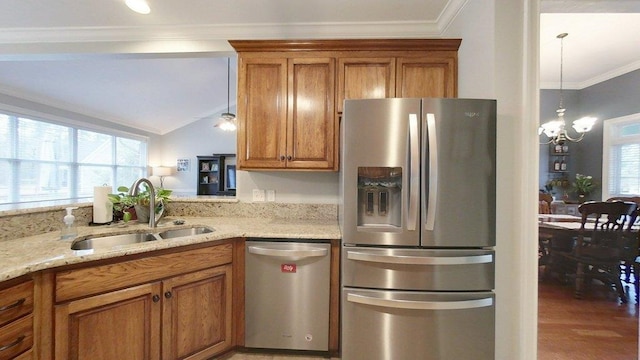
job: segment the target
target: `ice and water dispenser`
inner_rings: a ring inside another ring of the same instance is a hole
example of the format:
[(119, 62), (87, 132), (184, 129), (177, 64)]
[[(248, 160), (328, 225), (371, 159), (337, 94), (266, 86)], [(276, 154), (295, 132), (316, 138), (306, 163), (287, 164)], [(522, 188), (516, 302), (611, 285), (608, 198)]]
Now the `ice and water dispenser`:
[(402, 167), (358, 167), (358, 214), (357, 218), (358, 224), (358, 228), (363, 229), (369, 228), (373, 229), (378, 228), (397, 228), (401, 227), (402, 182)]

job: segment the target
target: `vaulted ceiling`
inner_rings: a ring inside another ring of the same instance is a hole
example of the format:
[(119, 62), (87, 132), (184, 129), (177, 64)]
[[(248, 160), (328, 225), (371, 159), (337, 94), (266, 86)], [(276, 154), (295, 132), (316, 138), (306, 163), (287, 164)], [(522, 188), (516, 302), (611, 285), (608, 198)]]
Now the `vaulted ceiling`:
[[(469, 0), (405, 0), (400, 2), (384, 0), (273, 0), (265, 1), (243, 0), (148, 0), (152, 10), (149, 15), (136, 14), (126, 7), (123, 0), (1, 0), (0, 5), (0, 92), (69, 110), (161, 135), (202, 118), (215, 118), (227, 110), (227, 57), (231, 56), (231, 108), (235, 105), (236, 60), (228, 39), (440, 37), (455, 15)], [(609, 75), (639, 67), (640, 55), (629, 50), (639, 50), (638, 27), (640, 11), (639, 1), (576, 1), (544, 0), (542, 10), (552, 12), (541, 17), (541, 86), (553, 86), (559, 75), (559, 43), (555, 36), (561, 32), (571, 33), (565, 40), (565, 82), (580, 86)], [(587, 10), (597, 14), (564, 14), (569, 8), (573, 13), (586, 3), (608, 3), (611, 7)], [(635, 17), (629, 20), (607, 14), (613, 7)], [(585, 48), (595, 52), (584, 54)], [(573, 20), (578, 15), (584, 19)]]

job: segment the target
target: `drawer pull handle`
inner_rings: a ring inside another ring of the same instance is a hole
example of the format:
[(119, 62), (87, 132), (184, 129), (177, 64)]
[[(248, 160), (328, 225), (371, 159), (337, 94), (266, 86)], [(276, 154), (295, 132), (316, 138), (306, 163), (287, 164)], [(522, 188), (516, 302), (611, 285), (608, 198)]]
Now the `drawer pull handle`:
[(21, 299), (16, 301), (15, 303), (1, 307), (0, 306), (0, 311), (4, 311), (21, 306), (26, 300), (27, 299), (23, 298)]
[(11, 343), (0, 347), (0, 351), (4, 351), (16, 346), (22, 342), (26, 337), (25, 335), (20, 335), (15, 341)]

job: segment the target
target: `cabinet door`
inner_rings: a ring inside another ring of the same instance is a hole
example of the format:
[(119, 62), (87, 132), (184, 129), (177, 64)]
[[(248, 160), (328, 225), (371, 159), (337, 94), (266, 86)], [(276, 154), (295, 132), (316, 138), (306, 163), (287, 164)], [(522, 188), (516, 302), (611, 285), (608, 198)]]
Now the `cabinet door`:
[(450, 56), (436, 56), (409, 58), (411, 57), (401, 57), (397, 59), (396, 94), (397, 97), (417, 98), (424, 97), (457, 97), (457, 56), (453, 54)]
[(238, 165), (239, 169), (250, 168), (283, 168), (286, 164), (284, 160), (286, 149), (286, 128), (287, 116), (286, 112), (287, 80), (287, 60), (278, 58), (245, 58), (241, 57), (239, 66), (238, 83)]
[(163, 359), (200, 359), (207, 358), (231, 348), (232, 342), (232, 290), (231, 265), (225, 265), (171, 278), (163, 282), (164, 299), (163, 312)]
[(131, 360), (138, 359), (143, 360), (160, 358), (160, 336), (161, 322), (160, 283), (146, 284), (61, 304), (55, 307), (55, 358), (60, 360), (75, 359), (100, 360), (127, 359)]
[(342, 114), (343, 108), (343, 100), (348, 99), (395, 98), (395, 58), (388, 57), (386, 58), (338, 58), (337, 112)]
[(335, 114), (335, 60), (331, 58), (299, 58), (289, 59), (288, 76), (289, 85), (287, 146), (286, 161), (287, 168), (311, 169), (332, 169), (337, 168), (337, 122)]

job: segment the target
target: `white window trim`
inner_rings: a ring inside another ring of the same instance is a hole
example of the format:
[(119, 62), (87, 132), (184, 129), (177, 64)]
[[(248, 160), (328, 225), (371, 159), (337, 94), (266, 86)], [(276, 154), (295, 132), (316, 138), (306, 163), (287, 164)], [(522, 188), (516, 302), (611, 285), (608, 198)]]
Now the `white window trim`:
[(633, 114), (621, 117), (609, 119), (603, 121), (603, 140), (602, 185), (602, 199), (603, 201), (613, 196), (609, 192), (609, 164), (611, 141), (611, 133), (614, 126), (622, 125), (623, 124), (640, 122), (640, 113)]
[(86, 122), (58, 116), (56, 115), (10, 105), (4, 103), (0, 103), (0, 113), (4, 113), (8, 115), (26, 118), (39, 121), (65, 126), (72, 127), (78, 129), (98, 132), (110, 135), (128, 138), (149, 143), (149, 136), (142, 135), (95, 124), (88, 123)]
[[(149, 137), (115, 129), (65, 118), (51, 114), (22, 108), (2, 103), (0, 103), (0, 113), (15, 117), (22, 118), (44, 123), (54, 124), (71, 128), (73, 129), (76, 139), (77, 137), (77, 130), (83, 130), (95, 132), (110, 136), (114, 139), (119, 137), (139, 141), (147, 144), (145, 175), (149, 166), (148, 151)], [(12, 202), (0, 204), (0, 212), (8, 210), (23, 209), (29, 209), (64, 204), (62, 205), (77, 204), (81, 203), (85, 200), (92, 200), (92, 197), (80, 196), (75, 196), (68, 199), (58, 199), (35, 201), (30, 201)], [(90, 164), (79, 164), (77, 161), (77, 149), (72, 150), (73, 158), (71, 164), (76, 167), (75, 172), (79, 165), (92, 165)], [(108, 165), (113, 168), (122, 167), (126, 168), (129, 167), (138, 168), (137, 166), (121, 165), (112, 165)], [(10, 186), (18, 187), (19, 185), (15, 183)], [(74, 146), (77, 146), (77, 142), (74, 142)], [(32, 160), (20, 160), (28, 162)], [(117, 177), (116, 172), (113, 177)], [(17, 138), (13, 141), (18, 141)]]

